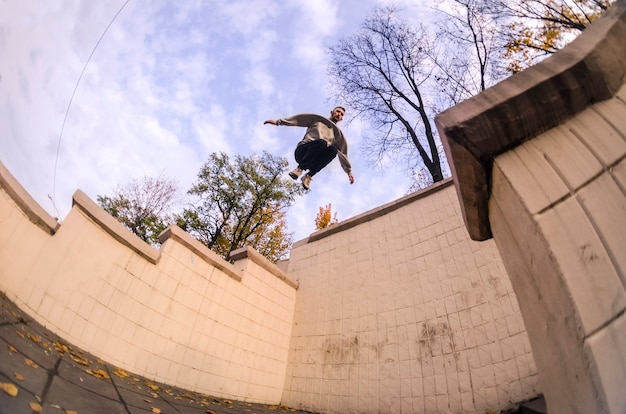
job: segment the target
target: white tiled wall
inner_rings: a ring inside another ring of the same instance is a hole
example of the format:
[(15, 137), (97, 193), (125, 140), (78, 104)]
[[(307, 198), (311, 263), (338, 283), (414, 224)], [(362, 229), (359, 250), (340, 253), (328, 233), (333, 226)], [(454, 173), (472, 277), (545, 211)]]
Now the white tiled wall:
[(0, 222), (0, 261), (10, 264), (0, 270), (0, 287), (27, 312), (69, 341), (122, 368), (164, 382), (221, 397), (271, 403), (281, 403), (317, 412), (346, 413), (483, 412), (500, 409), (538, 394), (536, 370), (516, 300), (494, 243), (470, 241), (464, 228), (454, 188), (448, 183), (422, 196), (399, 200), (391, 210), (384, 206), (372, 218), (314, 242), (297, 244), (288, 263), (288, 276), (253, 255), (230, 264), (216, 260), (212, 253), (175, 231), (158, 252), (123, 243), (106, 232), (91, 201), (80, 198), (81, 208), (74, 208), (52, 238), (30, 222), (1, 190), (0, 211), (11, 219)]
[(626, 408), (626, 362), (624, 354), (626, 295), (626, 211), (626, 139), (626, 85), (622, 87), (615, 98), (595, 104), (566, 122), (497, 157), (494, 164), (490, 219), (495, 240), (502, 250), (524, 312), (547, 396), (548, 410), (575, 413), (598, 412), (623, 413)]
[[(161, 382), (220, 397), (275, 404), (280, 402), (284, 383), (295, 298), (295, 287), (266, 269), (272, 265), (244, 258), (232, 265), (218, 258), (220, 270), (174, 236), (167, 240), (160, 250), (156, 265), (109, 235), (77, 206), (72, 209), (55, 235), (51, 236), (32, 224), (4, 191), (0, 190), (0, 288), (26, 312), (68, 341), (119, 367)], [(205, 248), (204, 256), (215, 255)]]
[(313, 242), (299, 244), (292, 251), (289, 266), (290, 275), (299, 280), (287, 377), (283, 399), (285, 404), (317, 412), (334, 413), (469, 413), (501, 410), (538, 394), (537, 373), (516, 298), (494, 242), (473, 242), (467, 236), (454, 187), (447, 186), (390, 213)]

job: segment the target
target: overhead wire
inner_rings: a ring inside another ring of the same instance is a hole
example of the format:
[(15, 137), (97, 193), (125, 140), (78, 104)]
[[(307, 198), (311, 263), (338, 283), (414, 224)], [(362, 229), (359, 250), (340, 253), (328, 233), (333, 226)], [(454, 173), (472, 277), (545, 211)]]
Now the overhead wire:
[(47, 196), (51, 201), (57, 217), (59, 214), (55, 201), (56, 185), (57, 169), (62, 139), (64, 130), (70, 109), (75, 95), (87, 67), (105, 35), (114, 22), (121, 13), (130, 0), (126, 0), (121, 6), (115, 15), (111, 19), (99, 38), (86, 61), (78, 78), (66, 109), (58, 140), (54, 168), (53, 179), (52, 194)]

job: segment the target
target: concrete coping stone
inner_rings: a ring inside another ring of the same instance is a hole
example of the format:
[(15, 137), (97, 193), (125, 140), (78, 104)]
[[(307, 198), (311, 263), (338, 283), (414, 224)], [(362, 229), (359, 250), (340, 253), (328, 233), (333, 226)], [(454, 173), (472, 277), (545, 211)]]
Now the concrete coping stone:
[(491, 189), (491, 166), (496, 156), (516, 147), (550, 129), (557, 126), (595, 103), (612, 98), (626, 81), (626, 48), (623, 43), (626, 38), (626, 1), (618, 0), (581, 34), (568, 45), (550, 57), (437, 115), (435, 121), (449, 161), (465, 222), (471, 238), (475, 240), (485, 240), (492, 237), (489, 221), (488, 205)]
[[(161, 251), (151, 246), (124, 226), (79, 189), (73, 195), (71, 204), (106, 232), (119, 242), (132, 250), (153, 264), (157, 264), (161, 256)], [(45, 211), (20, 184), (0, 160), (0, 186), (17, 205), (30, 221), (49, 234), (54, 235), (60, 227), (60, 223)], [(214, 252), (176, 225), (172, 225), (159, 235), (159, 242), (163, 244), (171, 238), (182, 244), (210, 264), (237, 281), (242, 281), (242, 272), (233, 265)], [(235, 262), (239, 260), (249, 259), (280, 279), (293, 288), (298, 289), (298, 282), (291, 278), (288, 274), (248, 245), (240, 249), (235, 250), (231, 256)]]
[(403, 197), (368, 211), (330, 226), (324, 229), (316, 231), (306, 238), (294, 243), (292, 249), (299, 246), (319, 240), (342, 231), (346, 230), (388, 214), (417, 200), (426, 197), (447, 187), (453, 184), (452, 178), (448, 178), (432, 185), (424, 189), (414, 192)]
[(14, 201), (29, 219), (33, 223), (51, 235), (57, 231), (60, 225), (58, 221), (44, 210), (30, 195), (13, 176), (0, 160), (0, 185)]
[(73, 196), (73, 206), (75, 206), (110, 235), (118, 241), (131, 249), (149, 261), (154, 264), (158, 263), (160, 256), (160, 252), (151, 246), (124, 226), (92, 200), (81, 190), (76, 190)]
[(171, 225), (159, 235), (159, 241), (163, 244), (169, 239), (175, 240), (183, 245), (208, 263), (212, 265), (232, 278), (238, 281), (242, 281), (242, 273), (231, 264), (216, 253), (211, 250), (206, 246), (176, 225)]
[(285, 272), (257, 251), (249, 246), (245, 246), (232, 252), (230, 256), (235, 262), (245, 259), (249, 259), (256, 264), (260, 266), (283, 281), (290, 286), (297, 290), (299, 286), (298, 282), (292, 278)]

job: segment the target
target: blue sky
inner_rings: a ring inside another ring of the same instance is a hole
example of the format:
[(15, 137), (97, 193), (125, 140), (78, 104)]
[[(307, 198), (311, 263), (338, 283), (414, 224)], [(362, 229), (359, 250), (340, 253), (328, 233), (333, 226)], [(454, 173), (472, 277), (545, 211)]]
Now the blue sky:
[[(354, 33), (372, 7), (386, 3), (376, 0), (344, 0), (152, 1), (22, 0), (0, 2), (0, 160), (43, 208), (62, 221), (71, 207), (71, 196), (77, 188), (86, 192), (93, 200), (134, 179), (161, 174), (177, 181), (184, 193), (196, 180), (197, 172), (212, 152), (247, 155), (265, 150), (288, 158), (294, 168), (293, 149), (304, 133), (304, 129), (263, 125), (263, 121), (309, 111), (327, 116), (335, 103), (328, 100), (326, 46)], [(383, 172), (373, 168), (361, 153), (364, 124), (354, 121), (339, 124), (348, 139), (356, 183), (351, 186), (337, 159), (313, 179), (311, 192), (298, 199), (288, 214), (288, 224), (296, 242), (314, 232), (314, 220), (319, 207), (330, 203), (341, 221), (405, 195), (411, 182), (402, 165), (388, 164)], [(396, 1), (404, 7), (407, 19), (421, 21), (429, 11), (418, 1)], [(117, 13), (119, 13), (85, 66), (100, 37)]]

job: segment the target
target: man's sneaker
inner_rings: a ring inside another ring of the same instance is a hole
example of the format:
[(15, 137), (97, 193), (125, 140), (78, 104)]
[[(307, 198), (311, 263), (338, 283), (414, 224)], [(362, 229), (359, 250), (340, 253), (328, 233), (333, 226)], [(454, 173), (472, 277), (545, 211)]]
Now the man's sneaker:
[(297, 180), (302, 173), (303, 172), (302, 169), (298, 168), (297, 168), (290, 172), (289, 171), (289, 175), (292, 179)]
[(309, 190), (312, 177), (308, 174), (307, 174), (302, 177), (302, 184), (305, 189)]

